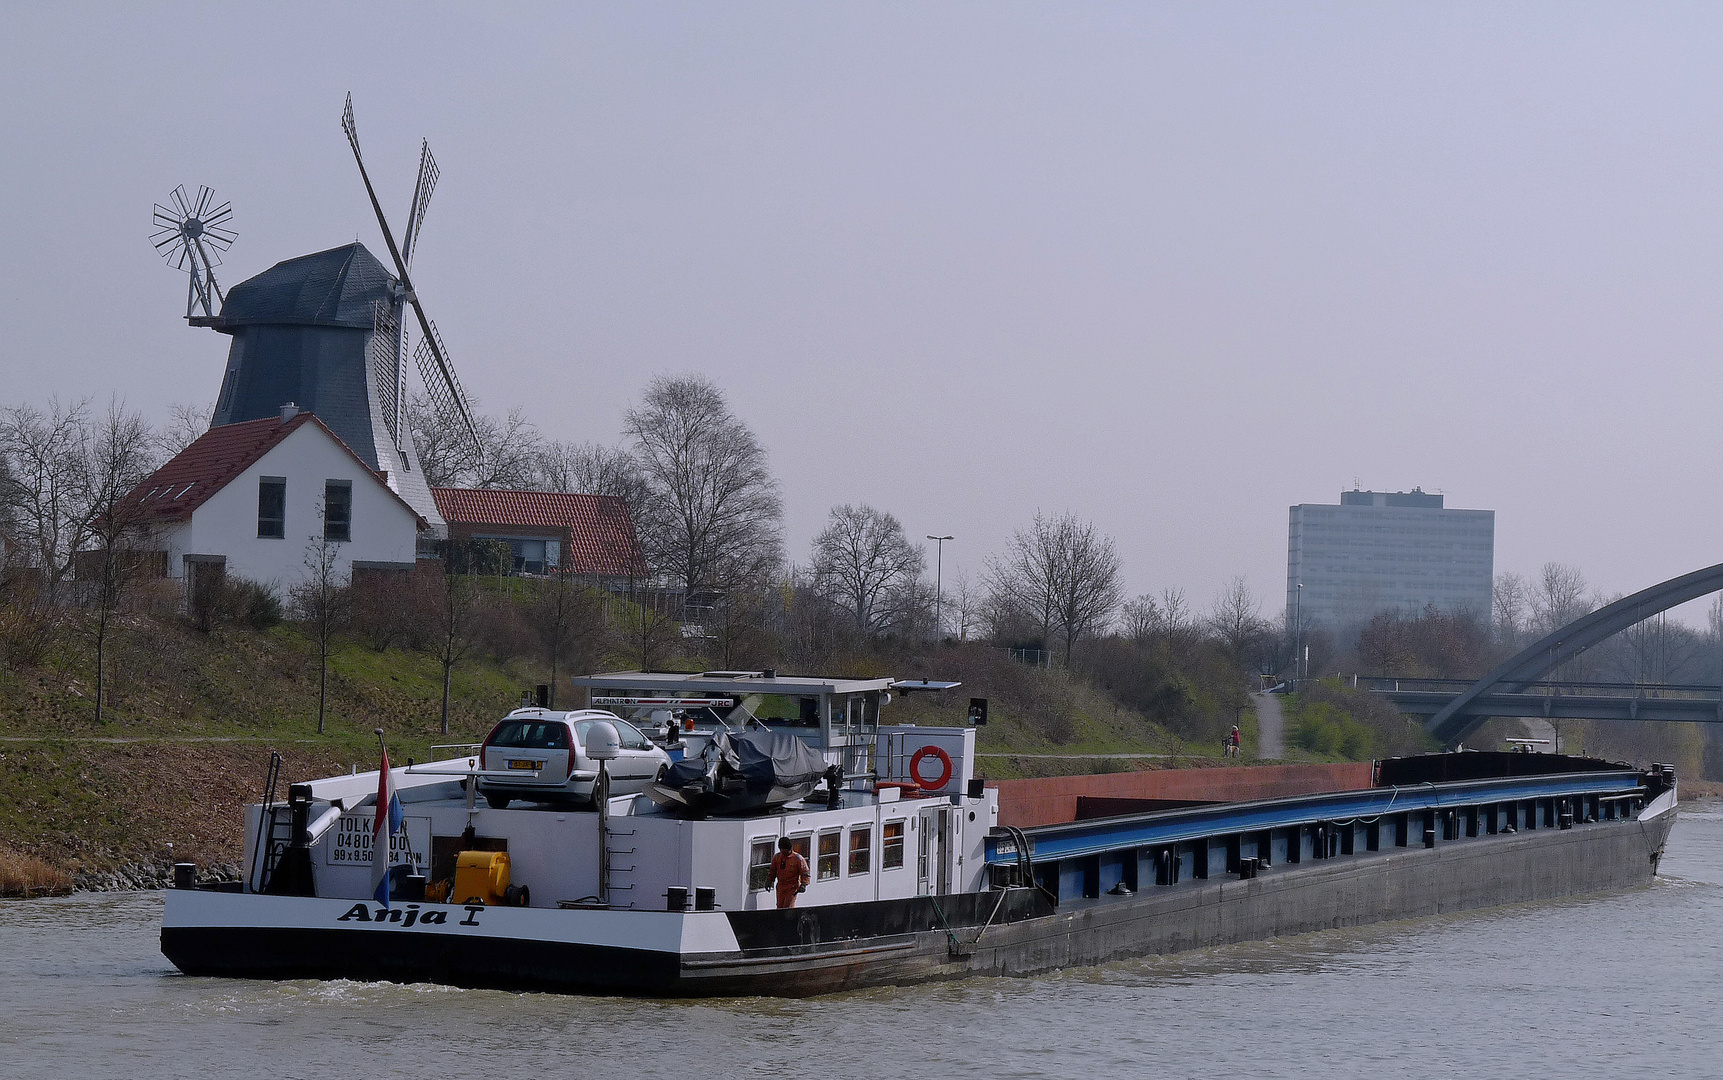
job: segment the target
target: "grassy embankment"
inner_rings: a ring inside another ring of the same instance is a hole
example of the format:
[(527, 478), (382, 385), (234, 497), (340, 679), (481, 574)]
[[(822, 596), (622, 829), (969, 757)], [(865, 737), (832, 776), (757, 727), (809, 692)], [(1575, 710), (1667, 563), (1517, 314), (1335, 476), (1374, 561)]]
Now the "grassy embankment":
[(289, 625), (259, 633), (227, 627), (202, 636), (173, 621), (131, 620), (111, 649), (110, 694), (102, 725), (95, 722), (89, 649), (80, 639), (63, 640), (33, 666), (0, 666), (0, 860), (25, 868), (32, 858), (64, 872), (189, 858), (202, 863), (237, 861), (241, 847), (238, 823), (242, 804), (259, 798), (271, 749), (284, 755), (283, 782), (376, 766), (375, 727), (385, 728), (394, 761), (428, 757), (432, 743), (471, 741), (513, 702), (531, 678), (495, 664), (473, 662), (456, 668), (450, 736), (439, 735), (441, 679), (439, 664), (426, 655), (394, 650), (382, 654), (345, 642), (331, 659), (326, 733), (316, 732), (317, 666), (311, 642)]
[[(433, 744), (474, 741), (544, 673), (525, 663), (472, 659), (455, 668), (450, 735), (439, 733), (441, 674), (434, 657), (393, 648), (379, 653), (358, 642), (341, 642), (331, 659), (327, 731), (316, 733), (317, 669), (313, 643), (288, 624), (261, 633), (229, 626), (202, 635), (177, 622), (134, 618), (123, 627), (110, 649), (109, 699), (102, 725), (94, 723), (89, 644), (69, 637), (32, 666), (0, 666), (0, 894), (64, 888), (72, 873), (187, 858), (203, 864), (238, 862), (241, 807), (260, 796), (270, 750), (284, 756), (283, 782), (376, 766), (375, 727), (386, 730), (393, 762), (428, 758)], [(1219, 747), (1190, 746), (1110, 696), (1063, 672), (1028, 669), (993, 650), (967, 646), (934, 650), (877, 673), (962, 680), (962, 690), (900, 698), (886, 716), (898, 722), (962, 724), (970, 695), (990, 697), (990, 723), (978, 732), (978, 773), (994, 778), (1215, 763)], [(1134, 759), (1108, 758), (1118, 754), (1166, 755)]]

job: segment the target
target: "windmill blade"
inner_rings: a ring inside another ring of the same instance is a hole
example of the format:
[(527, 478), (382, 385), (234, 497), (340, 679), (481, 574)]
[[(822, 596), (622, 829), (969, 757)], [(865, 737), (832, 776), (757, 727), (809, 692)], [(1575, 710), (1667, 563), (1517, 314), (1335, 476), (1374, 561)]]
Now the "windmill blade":
[(379, 401), (385, 424), (396, 447), (400, 448), (401, 380), (400, 354), (401, 336), (395, 305), (386, 298), (375, 301), (374, 314), (374, 331), (370, 347), (373, 383), (379, 392)]
[[(482, 459), (483, 449), (470, 408), (433, 326), (425, 314), (413, 288), (405, 261), (395, 242), (363, 162), (356, 130), (350, 91), (346, 98), (341, 124), (347, 136), (389, 252), (395, 265), (407, 301), (411, 304), (421, 330), (421, 341), (416, 353), (423, 353), (428, 349), (454, 406), (459, 413), (477, 452)], [(435, 380), (426, 374), (427, 389), (435, 396), (440, 393)], [(421, 372), (428, 372), (428, 367), (421, 361)]]
[(428, 147), (428, 140), (423, 140), (420, 169), (411, 207), (404, 240), (403, 257), (407, 266), (411, 266), (430, 198), (440, 174), (437, 164)]
[(415, 310), (423, 332), (413, 354), (428, 392), (441, 410), (456, 412), (461, 418), (468, 432), (477, 461), (482, 464), (485, 455), (483, 443), (479, 438), (468, 399), (456, 375), (436, 326), (426, 318), (416, 298), (409, 293), (408, 298)]

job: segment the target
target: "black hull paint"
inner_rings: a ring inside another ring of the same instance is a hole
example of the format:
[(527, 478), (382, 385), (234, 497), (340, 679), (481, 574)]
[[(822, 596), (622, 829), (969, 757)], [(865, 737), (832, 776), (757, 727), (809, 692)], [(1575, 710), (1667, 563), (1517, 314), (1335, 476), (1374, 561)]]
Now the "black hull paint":
[(502, 938), (478, 939), (366, 933), (364, 929), (297, 927), (175, 927), (162, 930), (163, 953), (188, 974), (284, 978), (355, 978), (565, 991), (686, 996), (804, 995), (979, 975), (1011, 976), (1298, 933), (1631, 888), (1651, 882), (1674, 816), (1672, 811), (1650, 821), (1600, 822), (1565, 830), (1548, 829), (1333, 859), (1270, 871), (1254, 879), (1216, 878), (1115, 897), (1066, 902), (1050, 915), (1039, 892), (989, 893), (860, 905), (730, 914), (740, 953), (698, 954)]

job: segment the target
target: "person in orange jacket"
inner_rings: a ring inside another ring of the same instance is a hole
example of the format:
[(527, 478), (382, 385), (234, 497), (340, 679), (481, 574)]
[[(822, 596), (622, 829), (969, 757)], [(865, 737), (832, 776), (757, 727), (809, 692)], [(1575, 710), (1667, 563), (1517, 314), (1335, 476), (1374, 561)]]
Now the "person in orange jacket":
[(793, 849), (792, 841), (787, 837), (781, 837), (778, 843), (779, 850), (772, 858), (770, 870), (770, 880), (776, 884), (776, 907), (781, 908), (794, 908), (798, 894), (804, 892), (810, 880), (810, 872), (807, 860)]

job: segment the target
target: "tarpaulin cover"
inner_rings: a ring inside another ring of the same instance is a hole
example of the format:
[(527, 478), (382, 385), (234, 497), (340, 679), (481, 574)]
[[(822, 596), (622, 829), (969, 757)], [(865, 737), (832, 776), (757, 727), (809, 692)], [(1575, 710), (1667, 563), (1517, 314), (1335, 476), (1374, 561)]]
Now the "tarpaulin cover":
[(709, 763), (702, 757), (693, 757), (675, 761), (671, 766), (663, 782), (666, 786), (678, 788), (691, 784), (698, 783), (704, 779), (709, 769)]
[(663, 782), (665, 786), (673, 788), (700, 783), (707, 775), (713, 753), (725, 767), (725, 772), (742, 780), (749, 789), (759, 791), (775, 787), (784, 788), (818, 784), (827, 767), (823, 758), (804, 741), (788, 733), (768, 730), (751, 730), (743, 732), (719, 732), (707, 754), (673, 763)]
[(823, 758), (804, 741), (788, 733), (769, 730), (753, 730), (740, 733), (721, 733), (717, 740), (720, 752), (731, 766), (752, 788), (773, 786), (786, 787), (818, 783), (827, 767)]

